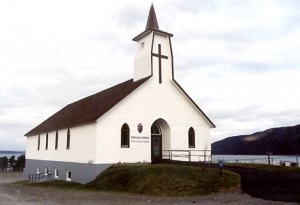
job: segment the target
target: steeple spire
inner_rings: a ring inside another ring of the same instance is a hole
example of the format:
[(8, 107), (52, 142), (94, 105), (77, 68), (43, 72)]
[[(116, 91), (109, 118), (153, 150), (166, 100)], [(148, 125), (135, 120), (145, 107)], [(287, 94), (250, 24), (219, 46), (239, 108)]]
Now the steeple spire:
[(138, 41), (139, 39), (144, 37), (150, 33), (152, 32), (159, 33), (164, 34), (162, 35), (167, 35), (171, 37), (174, 35), (169, 33), (168, 33), (161, 30), (159, 28), (157, 20), (156, 15), (153, 4), (151, 4), (151, 5), (148, 16), (146, 27), (144, 31), (137, 36), (133, 38), (134, 41)]
[(152, 3), (149, 12), (146, 26), (145, 30), (133, 39), (133, 40), (137, 42), (137, 48), (134, 61), (134, 81), (142, 79), (146, 77), (152, 76), (155, 82), (162, 84), (169, 81), (173, 79), (173, 56), (171, 42), (171, 38), (173, 35), (164, 31), (160, 30), (158, 24), (153, 4)]
[(152, 4), (150, 9), (149, 12), (147, 23), (146, 28), (145, 30), (149, 30), (150, 29), (155, 30), (159, 30), (159, 28), (157, 20), (156, 15), (153, 4)]

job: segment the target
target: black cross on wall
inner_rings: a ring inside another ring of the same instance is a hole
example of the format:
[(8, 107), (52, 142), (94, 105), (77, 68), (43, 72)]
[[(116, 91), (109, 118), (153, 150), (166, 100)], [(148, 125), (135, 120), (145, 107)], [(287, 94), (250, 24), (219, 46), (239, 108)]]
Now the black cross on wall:
[(161, 62), (162, 58), (167, 59), (168, 59), (168, 56), (166, 56), (161, 54), (161, 44), (158, 44), (158, 54), (154, 53), (152, 53), (152, 56), (158, 57), (159, 63), (159, 83), (162, 83), (162, 73)]

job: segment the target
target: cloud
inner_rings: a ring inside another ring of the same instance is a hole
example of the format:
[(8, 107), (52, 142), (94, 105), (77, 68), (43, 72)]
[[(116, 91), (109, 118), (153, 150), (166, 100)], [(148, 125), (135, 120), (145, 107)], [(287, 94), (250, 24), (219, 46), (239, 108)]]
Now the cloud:
[[(115, 17), (117, 21), (118, 26), (120, 26), (125, 29), (128, 30), (128, 29), (132, 30), (136, 30), (138, 28), (142, 29), (145, 25), (146, 19), (147, 21), (147, 16), (146, 16), (144, 11), (146, 11), (147, 10), (144, 3), (144, 6), (130, 3), (131, 4), (127, 4), (122, 7), (116, 12)], [(147, 9), (149, 6), (150, 5), (147, 5)]]
[[(220, 71), (222, 67), (218, 69), (200, 69), (185, 76), (179, 81), (187, 92), (191, 96), (213, 121), (217, 127), (212, 133), (214, 141), (227, 137), (241, 133), (249, 133), (273, 127), (293, 125), (299, 123), (300, 113), (300, 108), (298, 103), (300, 102), (300, 96), (296, 94), (299, 91), (300, 83), (297, 77), (300, 76), (300, 70), (290, 70), (286, 69), (276, 70), (270, 70), (258, 73), (256, 72), (243, 72), (242, 70), (238, 72), (229, 69)], [(219, 71), (218, 75), (214, 74)], [(194, 85), (197, 81), (197, 86)]]
[[(154, 3), (160, 28), (174, 34), (172, 41), (173, 45), (175, 68), (175, 78), (218, 127), (212, 130), (213, 141), (229, 136), (257, 131), (275, 126), (293, 125), (299, 121), (299, 87), (300, 25), (299, 1), (259, 1), (209, 0), (195, 1), (167, 0)], [(135, 46), (131, 39), (144, 30), (151, 1), (126, 0), (103, 3), (95, 0), (81, 1), (54, 1), (49, 2), (39, 1), (9, 1), (0, 3), (0, 57), (0, 99), (0, 125), (1, 129), (0, 140), (0, 149), (11, 149), (24, 147), (23, 134), (69, 103), (100, 91), (132, 77)]]

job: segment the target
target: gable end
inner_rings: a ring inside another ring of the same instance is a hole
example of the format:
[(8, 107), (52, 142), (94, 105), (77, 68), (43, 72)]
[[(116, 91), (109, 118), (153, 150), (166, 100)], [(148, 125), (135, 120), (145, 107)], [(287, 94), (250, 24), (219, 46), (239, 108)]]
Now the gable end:
[(173, 81), (175, 84), (183, 93), (188, 99), (196, 108), (205, 118), (212, 128), (216, 128), (216, 126), (214, 124), (209, 118), (200, 108), (192, 99), (180, 85), (174, 78)]

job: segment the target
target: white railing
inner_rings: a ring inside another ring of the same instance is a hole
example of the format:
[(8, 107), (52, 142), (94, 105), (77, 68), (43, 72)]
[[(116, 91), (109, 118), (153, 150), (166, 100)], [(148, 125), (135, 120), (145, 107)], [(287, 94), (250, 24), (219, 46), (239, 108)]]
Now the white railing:
[(165, 159), (177, 161), (181, 161), (198, 162), (211, 162), (212, 160), (211, 154), (211, 150), (162, 150), (162, 159)]

